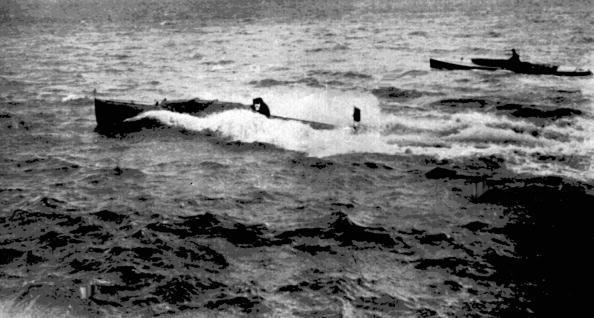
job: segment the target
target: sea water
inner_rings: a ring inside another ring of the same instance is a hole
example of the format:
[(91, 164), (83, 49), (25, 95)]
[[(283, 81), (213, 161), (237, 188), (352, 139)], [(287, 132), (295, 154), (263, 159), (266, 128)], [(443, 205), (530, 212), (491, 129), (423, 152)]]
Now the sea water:
[[(31, 0), (0, 3), (0, 148), (0, 316), (186, 316), (357, 317), (539, 316), (552, 310), (564, 312), (580, 309), (580, 281), (592, 281), (585, 255), (592, 248), (590, 222), (594, 168), (593, 78), (524, 75), (503, 71), (431, 71), (428, 58), (467, 62), (472, 57), (506, 58), (514, 47), (522, 60), (594, 68), (594, 16), (590, 1), (271, 1), (45, 1)], [(138, 116), (160, 122), (160, 126), (112, 138), (95, 132), (93, 90), (100, 97), (151, 103), (157, 100), (196, 97), (249, 104), (254, 97), (263, 97), (273, 115), (334, 124), (336, 129), (317, 130), (301, 122), (265, 118), (247, 110), (233, 110), (200, 117), (166, 111), (151, 111)], [(361, 132), (351, 130), (353, 107), (362, 109)]]

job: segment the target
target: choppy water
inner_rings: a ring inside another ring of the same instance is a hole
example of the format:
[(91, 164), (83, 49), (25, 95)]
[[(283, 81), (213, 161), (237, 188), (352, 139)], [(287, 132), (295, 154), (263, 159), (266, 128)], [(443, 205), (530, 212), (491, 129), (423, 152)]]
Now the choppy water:
[[(155, 315), (206, 316), (353, 317), (376, 316), (539, 316), (552, 311), (568, 314), (586, 306), (580, 286), (592, 281), (591, 262), (584, 259), (592, 247), (591, 219), (594, 141), (594, 79), (520, 75), (507, 72), (450, 72), (429, 70), (428, 57), (456, 59), (483, 56), (502, 57), (514, 46), (525, 60), (594, 68), (594, 16), (590, 2), (451, 1), (436, 2), (340, 1), (331, 3), (280, 1), (200, 1), (195, 3), (173, 0), (164, 2), (132, 1), (125, 3), (10, 1), (2, 6), (0, 61), (0, 202), (0, 316), (151, 316)], [(96, 134), (92, 95), (93, 88), (103, 97), (143, 101), (197, 97), (249, 103), (257, 95), (267, 100), (273, 114), (337, 124), (341, 128), (321, 131), (300, 123), (268, 119), (241, 109), (200, 117), (162, 111), (143, 114), (163, 125), (116, 138)], [(353, 105), (362, 108), (365, 130), (357, 135), (348, 130)], [(79, 286), (96, 285), (94, 298), (80, 299)]]

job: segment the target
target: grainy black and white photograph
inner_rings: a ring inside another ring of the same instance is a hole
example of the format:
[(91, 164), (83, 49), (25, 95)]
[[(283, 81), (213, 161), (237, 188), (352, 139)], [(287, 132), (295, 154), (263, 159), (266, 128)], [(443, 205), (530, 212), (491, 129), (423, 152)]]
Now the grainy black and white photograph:
[(0, 0), (0, 318), (85, 317), (562, 317), (587, 316), (592, 304), (594, 235), (594, 2), (590, 0)]

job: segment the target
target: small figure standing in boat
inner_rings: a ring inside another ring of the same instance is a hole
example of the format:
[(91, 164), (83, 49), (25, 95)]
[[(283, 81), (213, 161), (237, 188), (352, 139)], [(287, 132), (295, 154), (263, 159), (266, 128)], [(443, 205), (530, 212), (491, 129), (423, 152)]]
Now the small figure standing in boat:
[(520, 59), (519, 54), (515, 51), (517, 50), (513, 49), (511, 50), (512, 54), (511, 58), (509, 60), (510, 62), (515, 63), (520, 63)]

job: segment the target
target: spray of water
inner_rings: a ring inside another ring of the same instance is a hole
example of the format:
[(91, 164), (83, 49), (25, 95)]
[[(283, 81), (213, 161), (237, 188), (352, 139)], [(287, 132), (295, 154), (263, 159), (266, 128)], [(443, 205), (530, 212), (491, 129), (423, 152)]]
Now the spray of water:
[[(198, 117), (166, 111), (152, 111), (141, 114), (136, 119), (148, 117), (158, 120), (165, 124), (194, 131), (214, 131), (225, 137), (248, 143), (255, 142), (268, 143), (287, 150), (303, 152), (311, 156), (320, 157), (352, 153), (419, 154), (448, 159), (481, 155), (498, 155), (506, 158), (510, 168), (522, 172), (571, 175), (580, 179), (592, 179), (594, 174), (587, 158), (592, 158), (594, 146), (592, 139), (594, 129), (589, 120), (577, 119), (575, 126), (539, 126), (521, 119), (515, 119), (490, 113), (472, 111), (450, 114), (433, 111), (416, 112), (412, 111), (393, 114), (382, 113), (375, 97), (368, 95), (325, 91), (303, 95), (303, 92), (284, 92), (279, 94), (269, 93), (260, 95), (270, 104), (272, 114), (333, 124), (337, 128), (329, 130), (317, 130), (302, 122), (277, 119), (269, 119), (248, 110), (233, 110), (204, 117)], [(352, 128), (352, 109), (355, 105), (362, 108), (362, 130), (355, 132)], [(552, 153), (560, 160), (541, 162), (533, 158)], [(563, 158), (575, 158), (576, 165), (568, 165)]]

